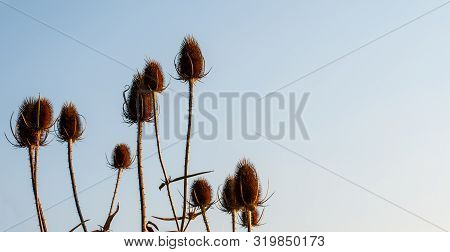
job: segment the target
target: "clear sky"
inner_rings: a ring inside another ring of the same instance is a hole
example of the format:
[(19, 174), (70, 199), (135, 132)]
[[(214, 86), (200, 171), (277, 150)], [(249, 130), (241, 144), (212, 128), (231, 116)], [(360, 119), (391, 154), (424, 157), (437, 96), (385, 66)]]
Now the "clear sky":
[[(74, 164), (81, 205), (90, 230), (104, 223), (114, 186), (113, 171), (106, 166), (105, 154), (109, 154), (116, 143), (126, 142), (135, 150), (135, 126), (128, 127), (121, 119), (122, 93), (125, 84), (130, 84), (134, 69), (142, 68), (147, 57), (161, 61), (167, 79), (176, 74), (172, 61), (185, 34), (193, 34), (201, 45), (210, 73), (195, 89), (196, 97), (204, 93), (238, 92), (242, 95), (251, 91), (263, 96), (324, 65), (443, 4), (444, 0), (352, 1), (227, 1), (227, 5), (214, 1), (93, 1), (20, 1), (0, 0), (0, 80), (1, 86), (0, 131), (9, 134), (9, 117), (25, 97), (42, 95), (51, 99), (57, 112), (65, 101), (73, 101), (88, 121), (85, 139), (74, 146)], [(450, 8), (449, 4), (325, 67), (279, 92), (287, 100), (290, 92), (299, 98), (306, 92), (311, 93), (302, 116), (311, 139), (303, 140), (297, 127), (296, 137), (270, 141), (265, 139), (249, 140), (236, 133), (230, 141), (222, 134), (230, 127), (240, 133), (241, 105), (239, 98), (232, 101), (232, 119), (228, 118), (226, 104), (220, 100), (217, 109), (210, 110), (216, 119), (219, 135), (212, 141), (193, 136), (190, 167), (193, 171), (215, 170), (207, 178), (216, 190), (241, 157), (247, 157), (255, 164), (265, 188), (270, 180), (270, 190), (275, 193), (268, 203), (259, 231), (437, 231), (450, 228), (450, 117), (448, 112), (450, 107)], [(26, 150), (12, 148), (2, 136), (0, 143), (0, 231), (38, 231), (36, 218), (26, 219), (35, 213)], [(41, 201), (45, 209), (71, 196), (71, 191), (64, 144), (54, 141), (49, 146), (41, 149), (39, 179)], [(182, 175), (184, 142), (171, 133), (175, 122), (185, 131), (186, 121), (174, 119), (170, 100), (178, 93), (187, 91), (187, 85), (173, 79), (167, 94), (169, 106), (161, 106), (161, 130), (170, 133), (163, 141), (163, 147), (177, 142), (164, 152), (169, 172), (173, 177)], [(139, 231), (139, 211), (136, 168), (124, 173), (118, 198), (122, 208), (112, 226), (115, 231)], [(165, 193), (157, 189), (163, 175), (155, 156), (144, 160), (148, 215), (171, 216)], [(69, 199), (46, 211), (49, 230), (66, 231), (77, 224), (78, 219), (73, 201)], [(229, 230), (230, 217), (214, 209), (208, 212), (212, 230), (222, 231)], [(289, 122), (290, 112), (274, 108), (273, 123)], [(144, 142), (144, 157), (154, 154), (155, 142), (146, 138)], [(198, 218), (190, 228), (199, 232), (205, 228)], [(37, 19), (79, 41), (75, 41), (36, 21)], [(174, 229), (174, 224), (157, 222), (162, 230)], [(179, 213), (181, 200), (174, 186)], [(33, 16), (35, 21), (17, 10)], [(17, 11), (1, 3), (11, 4)]]

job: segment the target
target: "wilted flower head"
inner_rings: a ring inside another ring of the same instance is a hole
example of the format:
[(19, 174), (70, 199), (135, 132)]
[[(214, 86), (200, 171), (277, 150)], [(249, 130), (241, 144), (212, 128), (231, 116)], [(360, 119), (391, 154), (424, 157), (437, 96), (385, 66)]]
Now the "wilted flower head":
[(230, 212), (236, 211), (240, 209), (240, 207), (237, 201), (235, 190), (235, 178), (231, 176), (228, 176), (225, 181), (225, 183), (222, 190), (220, 199), (219, 201), (222, 209), (221, 210), (225, 212), (232, 213)]
[(130, 166), (132, 162), (129, 146), (121, 142), (121, 144), (116, 145), (114, 149), (112, 154), (110, 166), (115, 169), (128, 169)]
[(68, 140), (75, 141), (80, 139), (84, 131), (81, 119), (76, 107), (73, 103), (68, 102), (63, 105), (58, 121), (57, 126), (57, 135), (60, 140), (65, 141), (70, 141)]
[(180, 80), (186, 81), (193, 80), (197, 80), (202, 78), (206, 75), (205, 70), (205, 62), (200, 48), (195, 38), (191, 36), (184, 37), (184, 39), (179, 52), (177, 56), (176, 70), (178, 74)]
[(191, 187), (191, 196), (192, 204), (197, 207), (204, 207), (208, 206), (211, 202), (212, 196), (212, 191), (211, 187), (206, 179), (201, 178), (196, 180), (195, 180), (192, 186)]
[(144, 85), (149, 88), (153, 91), (157, 92), (161, 92), (165, 89), (164, 84), (164, 77), (161, 65), (156, 61), (154, 60), (148, 60), (146, 64), (144, 71), (143, 77)]
[(39, 97), (40, 98), (29, 97), (24, 100), (19, 109), (18, 117), (17, 117), (15, 129), (13, 130), (11, 125), (11, 130), (16, 142), (15, 146), (20, 147), (29, 147), (39, 145), (45, 145), (45, 141), (48, 135), (48, 130), (53, 124), (53, 109), (49, 100), (45, 98)]
[[(138, 72), (134, 77), (131, 86), (126, 89), (123, 94), (124, 98), (123, 111), (123, 115), (127, 123), (136, 123), (139, 121), (146, 122), (150, 122), (153, 118), (152, 100), (152, 96), (150, 88), (146, 87), (144, 83), (142, 75)], [(128, 92), (128, 95), (125, 93)]]
[(260, 186), (259, 179), (253, 164), (247, 160), (243, 158), (237, 165), (235, 176), (235, 190), (237, 202), (239, 206), (245, 208), (249, 210), (254, 210), (259, 203), (260, 193)]
[[(260, 225), (261, 217), (263, 216), (260, 216), (258, 211), (259, 210), (255, 209), (251, 211), (251, 223), (252, 227), (255, 227)], [(248, 228), (248, 211), (242, 211), (240, 217), (240, 222), (239, 224), (243, 227)]]

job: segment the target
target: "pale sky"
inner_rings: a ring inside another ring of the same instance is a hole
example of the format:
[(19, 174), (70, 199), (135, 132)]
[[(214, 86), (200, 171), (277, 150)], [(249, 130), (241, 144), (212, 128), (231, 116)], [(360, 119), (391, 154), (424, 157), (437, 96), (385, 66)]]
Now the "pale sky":
[[(268, 203), (259, 231), (439, 231), (450, 228), (450, 115), (450, 49), (450, 4), (427, 13), (446, 2), (437, 0), (359, 1), (229, 1), (225, 4), (215, 1), (178, 2), (172, 1), (42, 1), (38, 2), (0, 0), (0, 81), (1, 85), (0, 130), (10, 136), (8, 119), (25, 97), (41, 95), (50, 98), (57, 113), (65, 101), (73, 101), (88, 121), (84, 139), (74, 146), (74, 166), (82, 209), (91, 231), (105, 222), (114, 185), (113, 172), (106, 166), (105, 153), (109, 155), (115, 144), (125, 141), (135, 150), (135, 127), (121, 123), (122, 90), (131, 81), (134, 69), (141, 69), (147, 57), (161, 62), (167, 80), (176, 75), (173, 60), (185, 35), (192, 34), (200, 42), (210, 74), (194, 88), (196, 98), (205, 93), (237, 92), (241, 96), (251, 91), (263, 96), (307, 74), (312, 73), (278, 92), (287, 100), (291, 92), (299, 99), (305, 93), (311, 93), (302, 114), (310, 139), (303, 140), (298, 127), (294, 138), (248, 140), (241, 136), (242, 105), (239, 99), (233, 100), (231, 112), (222, 99), (210, 113), (216, 118), (219, 135), (212, 141), (193, 136), (190, 166), (193, 172), (215, 170), (207, 177), (215, 192), (240, 158), (247, 157), (255, 164), (265, 189), (270, 180), (270, 191), (275, 193)], [(2, 163), (0, 181), (0, 231), (38, 231), (34, 208), (26, 150), (13, 148), (2, 136), (0, 147)], [(41, 201), (45, 210), (71, 196), (65, 145), (55, 140), (41, 150), (39, 180)], [(163, 146), (177, 143), (164, 151), (168, 171), (174, 178), (182, 174), (185, 143), (171, 133), (177, 126), (184, 135), (186, 120), (174, 126), (172, 100), (176, 93), (186, 92), (188, 86), (172, 78), (167, 94), (169, 107), (161, 105), (160, 131), (169, 132), (169, 137), (163, 139)], [(121, 209), (112, 226), (113, 231), (139, 231), (139, 210), (136, 168), (124, 173), (118, 197)], [(171, 213), (165, 192), (157, 190), (163, 174), (154, 155), (144, 161), (148, 214), (169, 217)], [(45, 211), (49, 231), (66, 231), (79, 223), (73, 200), (69, 199)], [(208, 212), (212, 231), (230, 231), (230, 217), (215, 208)], [(290, 121), (289, 111), (273, 108), (279, 112), (272, 115), (273, 124)], [(144, 142), (144, 158), (155, 152), (155, 142), (148, 138)], [(181, 183), (173, 187), (178, 209), (181, 213), (181, 202), (177, 189), (181, 190)], [(192, 232), (205, 230), (199, 217), (191, 226)], [(174, 224), (157, 222), (162, 230), (173, 230)], [(237, 132), (230, 141), (223, 134), (231, 128)], [(194, 108), (198, 121), (204, 120), (197, 104)], [(180, 118), (188, 110), (183, 101)]]

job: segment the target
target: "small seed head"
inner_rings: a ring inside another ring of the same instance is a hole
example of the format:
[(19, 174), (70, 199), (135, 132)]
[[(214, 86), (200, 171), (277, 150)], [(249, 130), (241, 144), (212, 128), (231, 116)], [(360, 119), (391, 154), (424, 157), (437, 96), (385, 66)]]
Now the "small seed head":
[(194, 206), (199, 207), (204, 207), (208, 206), (211, 202), (212, 196), (212, 191), (211, 187), (206, 179), (201, 178), (196, 180), (195, 180), (192, 186), (191, 187), (191, 199)]
[(73, 103), (68, 102), (63, 105), (58, 122), (57, 126), (58, 134), (58, 138), (63, 141), (68, 141), (70, 140), (75, 141), (81, 139), (81, 136), (84, 130), (83, 128), (81, 119), (76, 107)]
[(164, 85), (164, 77), (161, 65), (156, 61), (154, 60), (148, 60), (146, 64), (143, 75), (144, 85), (152, 90), (152, 91), (161, 93), (165, 88)]
[(112, 156), (112, 160), (111, 164), (114, 169), (128, 169), (130, 166), (132, 162), (129, 146), (121, 142), (121, 144), (116, 145), (113, 151)]
[(249, 210), (255, 209), (258, 204), (259, 199), (260, 195), (260, 185), (258, 176), (253, 164), (247, 160), (243, 158), (237, 165), (235, 176), (235, 190), (237, 202), (239, 206)]

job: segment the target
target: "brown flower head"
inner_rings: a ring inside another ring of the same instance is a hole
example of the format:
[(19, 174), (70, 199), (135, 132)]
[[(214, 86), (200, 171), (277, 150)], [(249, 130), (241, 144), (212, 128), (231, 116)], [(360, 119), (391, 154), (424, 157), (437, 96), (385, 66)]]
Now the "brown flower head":
[(247, 160), (243, 158), (237, 165), (235, 176), (235, 190), (237, 202), (239, 206), (249, 210), (254, 210), (259, 203), (260, 193), (260, 186), (259, 179), (253, 164)]
[(192, 204), (196, 207), (204, 207), (208, 206), (211, 202), (212, 196), (212, 191), (211, 187), (206, 179), (201, 178), (196, 180), (195, 180), (192, 186), (191, 187), (191, 196)]
[(151, 90), (144, 85), (143, 79), (142, 75), (138, 72), (134, 77), (131, 86), (126, 89), (123, 94), (124, 98), (123, 111), (123, 116), (126, 122), (131, 124), (140, 121), (145, 122), (149, 122), (153, 119), (152, 98)]
[(116, 145), (113, 151), (112, 156), (111, 167), (115, 169), (128, 169), (130, 166), (132, 162), (129, 146), (121, 142), (121, 144)]
[[(259, 210), (255, 209), (251, 211), (251, 221), (252, 227), (256, 227), (260, 225), (261, 217), (263, 216), (260, 216), (258, 211)], [(248, 211), (242, 211), (240, 217), (240, 222), (239, 224), (243, 227), (248, 228)]]
[(193, 36), (188, 36), (184, 38), (184, 39), (179, 52), (177, 56), (177, 62), (175, 66), (177, 72), (180, 80), (186, 81), (193, 80), (197, 80), (203, 78), (208, 73), (205, 73), (205, 61), (198, 43)]
[(240, 207), (237, 201), (235, 190), (235, 178), (231, 176), (228, 176), (225, 181), (221, 194), (220, 201), (219, 200), (222, 209), (221, 210), (225, 212), (231, 213), (233, 211), (237, 211), (241, 208)]
[(143, 77), (144, 85), (149, 88), (153, 91), (161, 93), (165, 89), (164, 82), (164, 77), (161, 65), (156, 61), (154, 60), (148, 60), (145, 67)]
[(76, 107), (72, 102), (66, 102), (63, 106), (61, 110), (57, 125), (57, 137), (62, 141), (68, 141), (70, 140), (75, 141), (80, 140), (82, 135), (84, 131), (81, 119)]
[(17, 147), (28, 147), (40, 145), (42, 146), (46, 144), (45, 141), (48, 135), (49, 128), (52, 126), (53, 111), (51, 103), (45, 98), (40, 97), (37, 99), (33, 97), (29, 97), (24, 100), (19, 109), (18, 117), (17, 117), (15, 129), (13, 129), (11, 124), (11, 131), (17, 143), (11, 143)]

